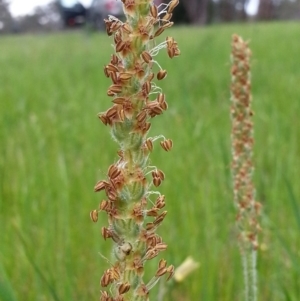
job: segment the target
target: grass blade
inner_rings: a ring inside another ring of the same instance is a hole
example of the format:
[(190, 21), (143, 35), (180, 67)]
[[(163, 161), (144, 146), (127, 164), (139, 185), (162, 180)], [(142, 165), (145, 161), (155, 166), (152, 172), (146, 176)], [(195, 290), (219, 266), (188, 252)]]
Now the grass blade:
[(26, 256), (28, 260), (32, 266), (36, 273), (45, 284), (50, 293), (55, 301), (61, 301), (57, 294), (53, 284), (51, 284), (48, 280), (45, 275), (39, 267), (35, 262), (30, 253), (26, 244), (25, 240), (19, 232), (17, 232), (18, 235), (24, 247), (24, 249)]
[(296, 198), (291, 182), (284, 176), (284, 181), (288, 192), (289, 198), (290, 201), (292, 206), (294, 215), (299, 229), (300, 229), (300, 208), (298, 204), (299, 203)]
[(283, 287), (283, 291), (285, 296), (285, 300), (288, 301), (293, 301), (293, 300), (290, 295), (287, 288), (285, 287)]
[(4, 268), (0, 262), (0, 300), (3, 301), (17, 301), (12, 287), (9, 280), (8, 279), (5, 271)]

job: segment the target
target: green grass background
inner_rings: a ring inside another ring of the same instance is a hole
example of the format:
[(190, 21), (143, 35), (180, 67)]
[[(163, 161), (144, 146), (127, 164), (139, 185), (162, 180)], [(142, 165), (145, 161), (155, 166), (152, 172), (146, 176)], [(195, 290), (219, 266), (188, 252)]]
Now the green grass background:
[[(174, 140), (174, 149), (168, 154), (156, 144), (151, 161), (165, 172), (167, 178), (159, 190), (166, 195), (168, 215), (159, 231), (169, 246), (162, 256), (177, 267), (189, 254), (201, 263), (201, 267), (181, 284), (171, 285), (165, 299), (178, 301), (185, 300), (226, 301), (243, 300), (243, 278), (234, 227), (235, 211), (232, 198), (230, 170), (230, 119), (229, 115), (230, 53), (231, 34), (237, 33), (250, 40), (252, 51), (253, 105), (255, 113), (255, 181), (258, 199), (264, 207), (261, 223), (263, 230), (260, 239), (262, 246), (258, 256), (259, 300), (297, 301), (300, 295), (300, 116), (299, 23), (268, 23), (270, 24), (222, 25), (205, 28), (177, 27), (168, 31), (178, 42), (183, 55), (170, 61), (164, 51), (156, 58), (168, 72), (168, 77), (160, 84), (167, 96), (170, 110), (153, 120), (151, 136), (162, 134)], [(31, 301), (54, 300), (99, 300), (99, 279), (108, 265), (98, 253), (109, 257), (111, 242), (102, 242), (100, 227), (107, 224), (105, 213), (101, 214), (97, 225), (90, 222), (89, 213), (105, 195), (93, 193), (94, 183), (105, 176), (107, 168), (116, 158), (117, 145), (110, 139), (109, 131), (97, 118), (97, 113), (106, 110), (111, 104), (106, 92), (110, 82), (103, 74), (103, 66), (109, 61), (112, 51), (110, 39), (106, 35), (75, 32), (51, 35), (0, 37), (0, 300), (9, 301), (20, 300)], [(147, 280), (157, 264), (154, 259), (148, 266)], [(157, 290), (152, 293), (151, 300), (156, 300)]]

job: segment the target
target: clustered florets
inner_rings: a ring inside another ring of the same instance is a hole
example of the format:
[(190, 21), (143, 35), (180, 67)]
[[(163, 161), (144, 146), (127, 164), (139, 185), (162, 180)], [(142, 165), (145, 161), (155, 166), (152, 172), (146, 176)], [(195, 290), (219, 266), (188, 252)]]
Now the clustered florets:
[[(107, 179), (98, 181), (94, 188), (96, 192), (103, 190), (108, 198), (101, 201), (99, 208), (90, 212), (92, 221), (97, 222), (99, 210), (108, 214), (108, 227), (103, 227), (101, 233), (105, 240), (110, 238), (114, 241), (113, 254), (113, 262), (110, 268), (105, 271), (100, 282), (102, 288), (111, 285), (110, 292), (101, 291), (101, 301), (141, 300), (148, 300), (149, 291), (163, 275), (168, 274), (168, 279), (172, 276), (174, 269), (173, 265), (168, 266), (165, 260), (160, 260), (156, 273), (146, 285), (143, 281), (144, 262), (155, 257), (168, 246), (155, 232), (166, 216), (167, 211), (160, 212), (165, 205), (165, 197), (158, 192), (149, 190), (153, 186), (158, 187), (165, 178), (164, 173), (154, 166), (149, 166), (149, 155), (153, 149), (153, 143), (160, 139), (160, 145), (165, 151), (169, 151), (173, 146), (173, 142), (161, 135), (147, 138), (147, 134), (151, 126), (150, 119), (165, 112), (168, 107), (165, 96), (154, 81), (155, 75), (153, 68), (158, 65), (159, 70), (156, 74), (156, 80), (163, 80), (167, 74), (153, 58), (158, 54), (159, 50), (166, 48), (168, 56), (172, 58), (180, 54), (176, 41), (171, 37), (167, 37), (165, 41), (156, 46), (154, 39), (174, 24), (170, 20), (172, 16), (172, 11), (178, 4), (179, 0), (173, 0), (168, 4), (162, 4), (157, 8), (151, 0), (122, 0), (125, 14), (127, 21), (123, 22), (111, 15), (105, 21), (107, 35), (113, 36), (115, 52), (112, 56), (109, 64), (104, 67), (104, 74), (113, 81), (107, 91), (107, 95), (112, 98), (113, 105), (106, 111), (98, 115), (103, 123), (111, 127), (111, 135), (121, 148), (118, 152), (119, 159), (108, 168)], [(156, 195), (156, 201), (150, 199)]]
[(237, 223), (239, 230), (240, 240), (242, 248), (254, 248), (255, 251), (258, 246), (257, 235), (260, 229), (257, 218), (259, 214), (261, 206), (255, 199), (255, 189), (252, 181), (253, 169), (252, 156), (254, 139), (253, 138), (253, 123), (251, 119), (253, 115), (251, 107), (251, 93), (250, 70), (250, 59), (251, 53), (246, 42), (234, 34), (232, 44), (232, 66), (231, 73), (232, 77), (231, 94), (232, 105), (231, 107), (232, 129), (232, 156), (233, 154), (232, 168), (234, 184), (234, 199), (238, 209), (237, 219)]

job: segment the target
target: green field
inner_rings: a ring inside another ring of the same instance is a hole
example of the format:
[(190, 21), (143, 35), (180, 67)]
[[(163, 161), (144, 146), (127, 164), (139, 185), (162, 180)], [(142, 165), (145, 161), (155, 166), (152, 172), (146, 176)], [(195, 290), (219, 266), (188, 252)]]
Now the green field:
[[(183, 55), (170, 61), (164, 51), (157, 59), (169, 75), (161, 84), (167, 96), (169, 110), (161, 116), (154, 118), (150, 135), (162, 134), (174, 140), (174, 149), (167, 154), (156, 144), (151, 161), (165, 172), (166, 178), (160, 190), (166, 197), (168, 214), (159, 232), (169, 246), (163, 257), (177, 266), (190, 254), (201, 263), (200, 268), (182, 283), (170, 285), (165, 300), (243, 301), (243, 278), (234, 225), (235, 211), (231, 189), (230, 162), (230, 119), (229, 115), (230, 53), (231, 34), (237, 33), (250, 40), (253, 54), (252, 65), (254, 121), (255, 125), (255, 181), (258, 199), (264, 207), (261, 223), (263, 230), (260, 236), (261, 247), (258, 260), (259, 284), (259, 301), (298, 301), (300, 294), (300, 91), (299, 23), (257, 24), (217, 26), (205, 28), (178, 27), (166, 32), (177, 40)], [(104, 242), (100, 234), (101, 227), (107, 224), (106, 215), (101, 213), (97, 225), (90, 222), (89, 211), (97, 207), (104, 195), (93, 193), (94, 183), (105, 176), (108, 166), (116, 160), (117, 146), (110, 137), (108, 129), (97, 118), (97, 113), (106, 110), (111, 104), (105, 92), (110, 83), (103, 73), (103, 66), (108, 63), (112, 51), (110, 39), (103, 34), (88, 34), (79, 32), (52, 35), (0, 37), (0, 290), (0, 301), (99, 300), (100, 281), (103, 270), (109, 267), (99, 253), (109, 257), (111, 241)], [(149, 263), (146, 278), (150, 278), (157, 262)], [(154, 289), (151, 300), (158, 300)]]

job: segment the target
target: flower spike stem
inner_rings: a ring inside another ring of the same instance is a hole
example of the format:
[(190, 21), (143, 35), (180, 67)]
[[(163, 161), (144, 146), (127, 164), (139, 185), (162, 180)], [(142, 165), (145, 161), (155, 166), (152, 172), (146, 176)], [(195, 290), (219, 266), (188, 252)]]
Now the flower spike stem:
[(232, 63), (231, 72), (231, 109), (232, 131), (231, 135), (232, 145), (232, 171), (233, 181), (234, 201), (238, 211), (236, 219), (236, 223), (238, 231), (239, 244), (241, 253), (244, 272), (245, 286), (245, 301), (257, 301), (257, 280), (256, 261), (258, 245), (257, 235), (260, 230), (258, 219), (261, 207), (260, 203), (255, 201), (255, 190), (252, 179), (253, 171), (252, 157), (253, 147), (253, 128), (251, 104), (250, 59), (251, 53), (247, 43), (242, 40), (239, 36), (233, 34), (232, 41), (232, 50), (231, 59)]
[(147, 136), (151, 126), (151, 120), (155, 117), (164, 113), (168, 108), (166, 97), (156, 83), (166, 78), (167, 72), (154, 59), (160, 50), (165, 49), (170, 59), (180, 54), (176, 41), (171, 37), (167, 37), (164, 42), (156, 45), (155, 39), (174, 23), (170, 21), (173, 10), (178, 4), (179, 0), (171, 0), (169, 4), (156, 7), (152, 0), (122, 0), (126, 23), (112, 16), (105, 20), (107, 34), (113, 37), (114, 45), (114, 52), (109, 63), (104, 67), (104, 73), (112, 82), (107, 91), (107, 95), (112, 98), (112, 107), (98, 115), (100, 120), (109, 127), (113, 138), (119, 146), (118, 159), (109, 166), (106, 179), (98, 181), (94, 187), (95, 192), (103, 191), (106, 195), (105, 199), (101, 201), (98, 209), (93, 210), (90, 214), (92, 221), (97, 222), (99, 211), (106, 211), (108, 218), (108, 226), (102, 227), (101, 234), (105, 240), (111, 238), (113, 242), (113, 258), (110, 266), (104, 273), (100, 281), (101, 286), (110, 288), (101, 292), (100, 301), (145, 301), (149, 299), (149, 292), (164, 274), (168, 279), (174, 274), (174, 267), (162, 259), (158, 264), (157, 271), (149, 283), (144, 283), (143, 278), (145, 263), (156, 256), (167, 248), (161, 237), (156, 234), (157, 229), (163, 221), (168, 211), (161, 211), (165, 204), (165, 196), (152, 189), (160, 185), (165, 177), (164, 172), (154, 166), (150, 166), (149, 156), (153, 149), (155, 140), (160, 140), (160, 145), (164, 151), (170, 151), (173, 145), (172, 140), (160, 135), (153, 138)]

